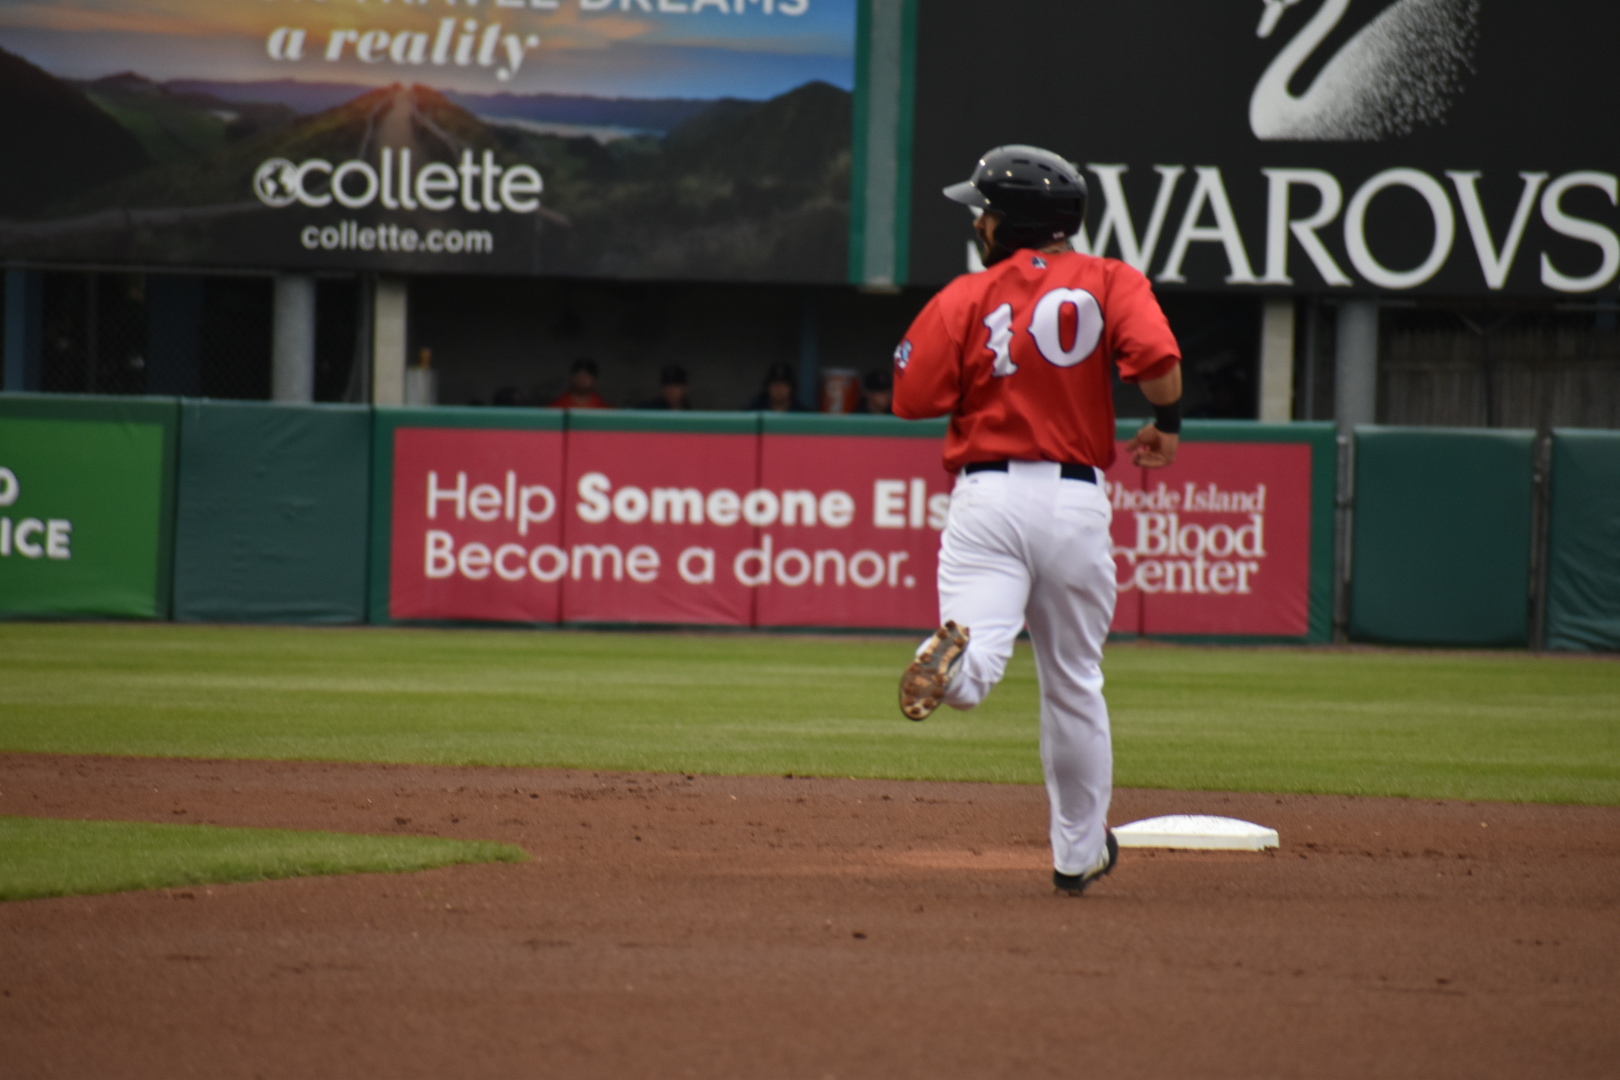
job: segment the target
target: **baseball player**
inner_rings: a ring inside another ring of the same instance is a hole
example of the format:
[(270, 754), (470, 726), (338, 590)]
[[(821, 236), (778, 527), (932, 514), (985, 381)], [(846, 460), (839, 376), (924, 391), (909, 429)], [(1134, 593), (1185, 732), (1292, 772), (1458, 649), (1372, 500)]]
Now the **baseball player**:
[(1122, 262), (1076, 253), (1068, 240), (1082, 225), (1088, 190), (1076, 167), (1049, 151), (1014, 144), (988, 151), (967, 181), (945, 189), (945, 195), (976, 212), (975, 233), (986, 271), (959, 277), (934, 297), (916, 319), (895, 354), (894, 412), (904, 418), (952, 417), (943, 454), (946, 468), (957, 475), (937, 571), (942, 627), (924, 642), (900, 681), (901, 710), (913, 720), (924, 720), (942, 701), (962, 710), (979, 705), (1002, 677), (1021, 629), (1030, 628), (1041, 689), (1041, 753), (1049, 796), (1055, 884), (1060, 894), (1077, 895), (1114, 867), (1119, 849), (1106, 820), (1112, 789), (1112, 748), (1100, 661), (1116, 603), (1116, 575), (1110, 535), (1111, 511), (1101, 477), (1114, 458), (1113, 370), (1140, 387), (1156, 413), (1130, 444), (1134, 463), (1154, 469), (1174, 462), (1180, 429), (1180, 350), (1145, 276)]

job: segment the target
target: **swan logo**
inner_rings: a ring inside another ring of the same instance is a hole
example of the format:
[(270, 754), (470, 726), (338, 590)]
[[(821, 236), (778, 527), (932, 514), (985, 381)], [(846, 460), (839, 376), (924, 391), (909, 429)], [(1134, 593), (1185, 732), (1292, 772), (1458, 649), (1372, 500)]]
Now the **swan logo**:
[[(1470, 68), (1477, 36), (1480, 0), (1398, 0), (1381, 12), (1329, 57), (1306, 88), (1296, 95), (1292, 87), (1301, 70), (1345, 17), (1353, 0), (1323, 0), (1316, 13), (1287, 40), (1258, 81), (1250, 101), (1250, 126), (1256, 138), (1269, 141), (1378, 141), (1409, 133), (1420, 125), (1442, 123)], [(1256, 35), (1270, 40), (1300, 0), (1266, 0)]]

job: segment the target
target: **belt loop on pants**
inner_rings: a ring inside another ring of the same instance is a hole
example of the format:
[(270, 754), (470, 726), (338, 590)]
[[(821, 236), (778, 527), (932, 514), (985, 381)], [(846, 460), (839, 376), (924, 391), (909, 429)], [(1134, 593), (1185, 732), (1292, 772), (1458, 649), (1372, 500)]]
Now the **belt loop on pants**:
[[(1063, 463), (1060, 467), (1060, 475), (1062, 479), (1073, 480), (1095, 484), (1097, 480), (1096, 469), (1092, 465)], [(965, 464), (962, 469), (963, 474), (971, 474), (981, 472), (1009, 472), (1009, 465), (1007, 459), (998, 461), (976, 462)]]

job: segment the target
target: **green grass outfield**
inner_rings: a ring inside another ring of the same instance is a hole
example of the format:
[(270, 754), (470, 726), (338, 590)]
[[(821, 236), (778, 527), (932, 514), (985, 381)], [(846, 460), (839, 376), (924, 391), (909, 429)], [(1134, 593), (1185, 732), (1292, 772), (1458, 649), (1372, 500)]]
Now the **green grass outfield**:
[[(900, 639), (518, 631), (208, 627), (161, 624), (10, 624), (0, 624), (0, 750), (137, 755), (510, 765), (717, 773), (796, 774), (1038, 783), (1037, 691), (1031, 654), (1021, 647), (1003, 686), (975, 713), (942, 710), (921, 725), (904, 720), (895, 703), (897, 677), (913, 645)], [(1130, 646), (1111, 647), (1107, 662), (1119, 785), (1128, 786), (1620, 804), (1620, 664), (1610, 659), (1445, 653)]]
[(335, 833), (116, 822), (0, 817), (0, 901), (204, 884), (251, 881), (315, 875), (378, 872), (398, 873), (473, 862), (522, 862), (528, 857), (519, 849), (504, 844), (417, 837), (384, 837)]

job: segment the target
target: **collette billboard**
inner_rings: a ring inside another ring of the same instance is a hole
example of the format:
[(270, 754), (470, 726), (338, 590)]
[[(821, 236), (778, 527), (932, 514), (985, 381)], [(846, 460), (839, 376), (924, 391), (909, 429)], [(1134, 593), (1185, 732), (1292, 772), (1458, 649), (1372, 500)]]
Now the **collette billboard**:
[(34, 0), (0, 1), (0, 83), (10, 103), (0, 134), (12, 167), (0, 180), (0, 257), (13, 261), (515, 273), (827, 282), (844, 279), (847, 259), (857, 0), (527, 0), (291, 3), (284, 0), (99, 0), (70, 8)]

